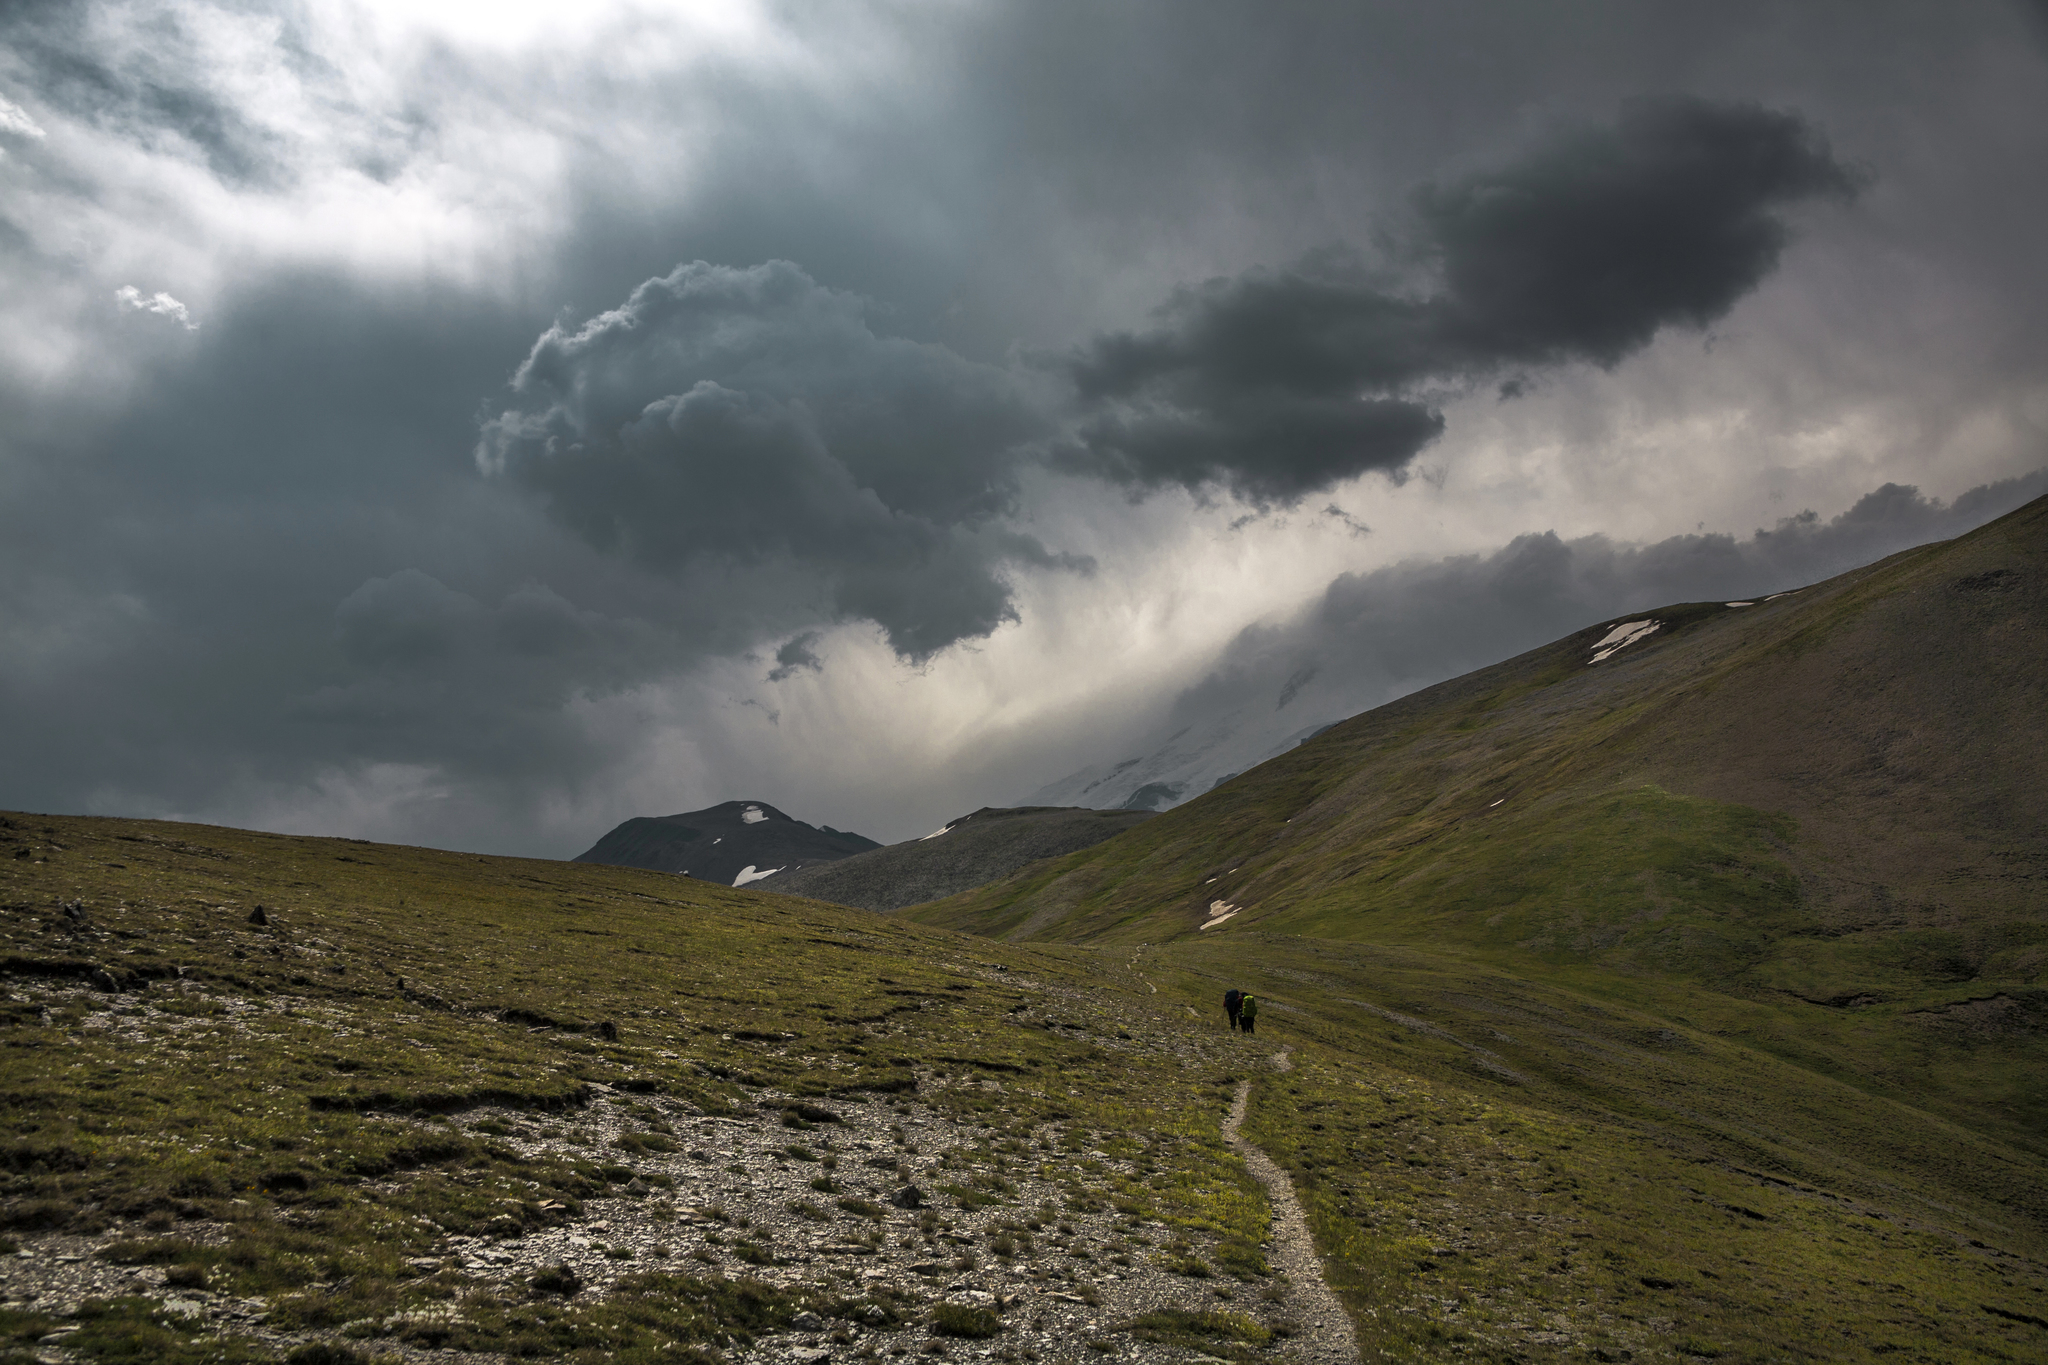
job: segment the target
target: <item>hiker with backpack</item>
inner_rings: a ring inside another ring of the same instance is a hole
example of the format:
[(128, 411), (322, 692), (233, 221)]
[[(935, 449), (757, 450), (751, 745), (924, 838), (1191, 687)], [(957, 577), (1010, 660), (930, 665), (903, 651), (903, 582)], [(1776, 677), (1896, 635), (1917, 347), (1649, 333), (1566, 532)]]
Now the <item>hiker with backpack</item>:
[(1249, 1034), (1254, 1033), (1258, 1006), (1255, 996), (1249, 993), (1243, 993), (1239, 1003), (1239, 1026), (1242, 1032)]
[(1243, 992), (1234, 988), (1227, 991), (1224, 996), (1224, 1008), (1231, 1028), (1236, 1031), (1240, 1026), (1240, 1011)]

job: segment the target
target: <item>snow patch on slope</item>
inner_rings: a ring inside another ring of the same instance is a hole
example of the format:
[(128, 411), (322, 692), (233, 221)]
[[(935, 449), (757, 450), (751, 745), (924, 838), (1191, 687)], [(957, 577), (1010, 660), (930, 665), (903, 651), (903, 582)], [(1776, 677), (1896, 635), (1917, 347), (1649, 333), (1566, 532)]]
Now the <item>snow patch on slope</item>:
[(1661, 628), (1661, 622), (1651, 619), (1618, 623), (1596, 644), (1589, 663), (1597, 663), (1607, 658), (1619, 650), (1652, 634)]

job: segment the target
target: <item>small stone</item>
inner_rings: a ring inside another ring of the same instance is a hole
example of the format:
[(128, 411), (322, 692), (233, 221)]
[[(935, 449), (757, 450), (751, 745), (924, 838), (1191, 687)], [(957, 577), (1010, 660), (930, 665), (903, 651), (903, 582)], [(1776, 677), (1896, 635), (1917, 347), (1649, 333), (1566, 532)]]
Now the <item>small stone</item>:
[(807, 1332), (816, 1332), (825, 1330), (825, 1322), (817, 1313), (806, 1310), (795, 1315), (791, 1321), (791, 1327), (795, 1330)]
[(821, 1348), (799, 1348), (791, 1353), (790, 1359), (802, 1365), (824, 1365), (831, 1360), (832, 1354), (830, 1349)]
[(890, 1197), (890, 1202), (897, 1207), (911, 1210), (920, 1209), (925, 1201), (924, 1192), (914, 1185), (906, 1185), (893, 1193)]

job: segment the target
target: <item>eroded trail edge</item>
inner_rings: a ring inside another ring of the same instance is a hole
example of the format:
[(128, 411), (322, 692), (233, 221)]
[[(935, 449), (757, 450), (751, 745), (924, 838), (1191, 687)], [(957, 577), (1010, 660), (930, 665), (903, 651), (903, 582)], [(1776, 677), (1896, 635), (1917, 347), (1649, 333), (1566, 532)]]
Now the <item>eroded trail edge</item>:
[[(1351, 1322), (1325, 1280), (1304, 1213), (1286, 1174), (1256, 1145), (1241, 1136), (1241, 1126), (1247, 1113), (1251, 1082), (1239, 1082), (1232, 1108), (1221, 1129), (1224, 1137), (1266, 1191), (1273, 1211), (1271, 1263), (1289, 1281), (1288, 1304), (1301, 1327), (1289, 1355), (1294, 1361), (1350, 1365), (1358, 1359), (1357, 1343)], [(1291, 1062), (1285, 1049), (1272, 1058), (1276, 1070), (1291, 1071)]]

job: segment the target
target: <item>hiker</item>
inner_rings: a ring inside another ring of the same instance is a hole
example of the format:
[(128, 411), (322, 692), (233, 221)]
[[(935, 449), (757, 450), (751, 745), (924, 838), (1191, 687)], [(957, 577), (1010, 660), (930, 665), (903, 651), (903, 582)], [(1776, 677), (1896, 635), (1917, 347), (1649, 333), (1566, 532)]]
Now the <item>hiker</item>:
[(1239, 1026), (1244, 1033), (1250, 1034), (1255, 1032), (1255, 1024), (1258, 1007), (1255, 996), (1245, 992), (1241, 997), (1239, 1005)]
[(1240, 1025), (1240, 1011), (1243, 994), (1240, 990), (1234, 988), (1227, 991), (1224, 996), (1224, 1008), (1231, 1028), (1236, 1031)]

